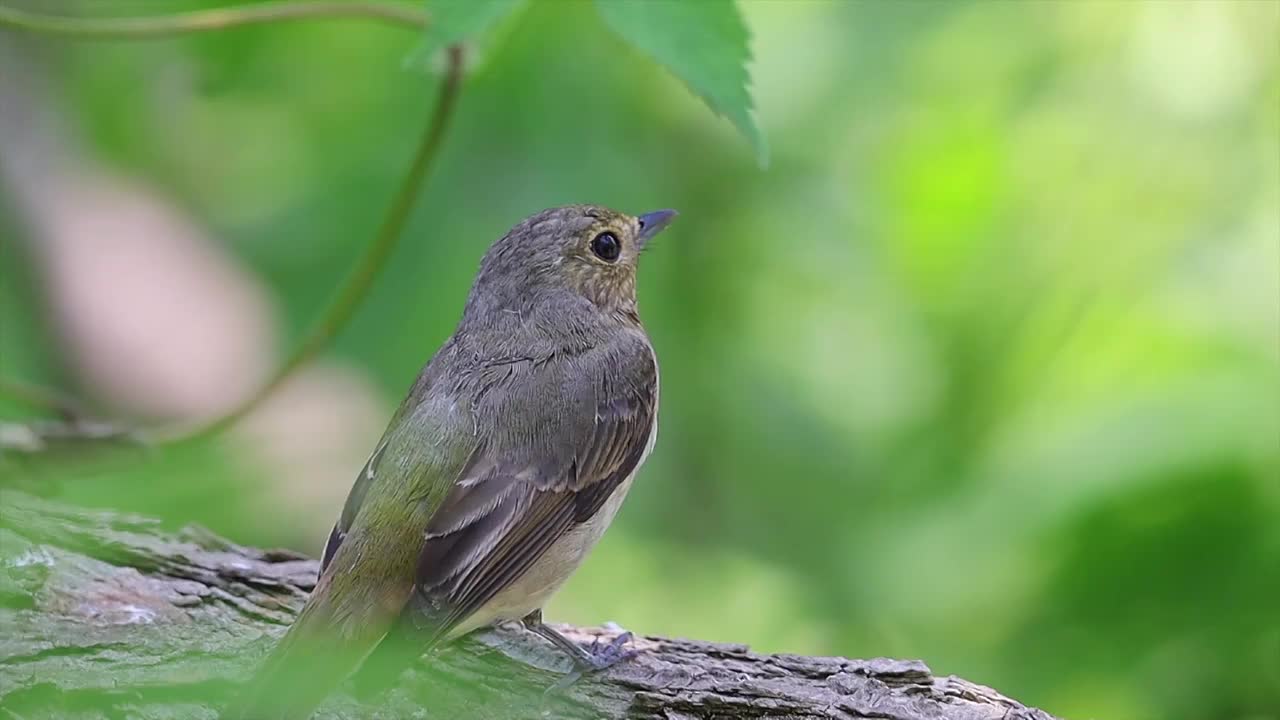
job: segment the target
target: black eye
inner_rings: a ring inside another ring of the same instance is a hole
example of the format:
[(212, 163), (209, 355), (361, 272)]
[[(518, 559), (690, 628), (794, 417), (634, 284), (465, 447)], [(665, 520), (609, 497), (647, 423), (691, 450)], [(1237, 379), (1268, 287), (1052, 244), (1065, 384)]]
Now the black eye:
[(604, 232), (595, 236), (591, 242), (591, 249), (594, 254), (604, 260), (609, 262), (613, 262), (619, 257), (621, 249), (621, 245), (616, 236), (610, 232)]

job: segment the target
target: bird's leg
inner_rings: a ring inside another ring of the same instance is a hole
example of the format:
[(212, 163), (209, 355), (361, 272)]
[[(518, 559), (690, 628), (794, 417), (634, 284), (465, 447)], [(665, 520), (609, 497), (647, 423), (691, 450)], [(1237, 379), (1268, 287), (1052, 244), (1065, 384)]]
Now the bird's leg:
[(622, 661), (632, 658), (638, 653), (633, 649), (626, 649), (625, 645), (632, 639), (632, 634), (628, 632), (621, 633), (601, 648), (598, 638), (588, 651), (543, 622), (540, 608), (530, 613), (522, 619), (522, 624), (529, 630), (537, 634), (571, 657), (575, 666), (575, 672), (571, 673), (569, 683), (573, 682), (584, 674), (604, 670)]

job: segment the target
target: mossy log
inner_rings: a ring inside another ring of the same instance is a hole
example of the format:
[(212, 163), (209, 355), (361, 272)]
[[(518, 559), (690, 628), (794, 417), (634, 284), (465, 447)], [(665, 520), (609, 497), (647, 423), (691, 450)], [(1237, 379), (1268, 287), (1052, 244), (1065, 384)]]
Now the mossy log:
[[(138, 718), (217, 718), (219, 703), (232, 695), (295, 615), (315, 581), (317, 562), (291, 552), (244, 547), (196, 528), (170, 533), (154, 520), (112, 512), (74, 508), (11, 489), (0, 491), (0, 717), (6, 720)], [(652, 719), (813, 718), (919, 720), (1054, 720), (1048, 714), (1022, 705), (988, 688), (954, 677), (936, 677), (921, 661), (756, 654), (743, 645), (654, 637), (636, 638), (636, 658), (565, 688), (551, 691), (567, 668), (563, 655), (516, 627), (480, 632), (430, 656), (405, 672), (396, 688), (362, 704), (338, 687), (315, 718), (481, 718)], [(560, 627), (567, 635), (583, 642), (612, 637), (616, 629)]]

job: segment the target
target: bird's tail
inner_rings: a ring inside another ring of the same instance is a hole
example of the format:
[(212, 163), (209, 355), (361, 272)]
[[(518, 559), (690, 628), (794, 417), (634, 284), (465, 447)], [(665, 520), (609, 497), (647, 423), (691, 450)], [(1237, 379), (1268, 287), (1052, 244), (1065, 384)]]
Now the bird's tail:
[(354, 671), (381, 636), (381, 632), (343, 632), (343, 626), (350, 628), (351, 624), (335, 623), (320, 587), (297, 619), (239, 694), (221, 716), (221, 720), (306, 720), (323, 701)]
[(358, 699), (366, 701), (392, 686), (403, 670), (424, 654), (429, 652), (444, 640), (446, 627), (431, 622), (429, 613), (416, 605), (420, 598), (415, 595), (406, 611), (402, 613), (392, 627), (365, 659), (352, 677), (353, 690)]

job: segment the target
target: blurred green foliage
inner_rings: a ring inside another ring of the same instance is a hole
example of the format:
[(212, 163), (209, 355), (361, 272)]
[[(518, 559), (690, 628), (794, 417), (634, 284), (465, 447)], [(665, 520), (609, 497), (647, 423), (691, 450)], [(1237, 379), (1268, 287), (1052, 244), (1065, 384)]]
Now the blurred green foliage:
[[(966, 3), (740, 2), (753, 36), (755, 95), (773, 164), (764, 172), (730, 126), (609, 29), (586, 2), (531, 2), (468, 81), (455, 127), (394, 262), (332, 352), (369, 372), (392, 405), (455, 323), (483, 248), (523, 215), (564, 202), (598, 202), (634, 212), (675, 206), (683, 215), (645, 259), (639, 294), (663, 368), (661, 441), (612, 532), (548, 612), (581, 623), (614, 620), (633, 630), (748, 642), (766, 651), (923, 657), (936, 672), (963, 675), (1065, 717), (1131, 719), (1280, 718), (1280, 70), (1280, 4), (1205, 0), (1201, 2)], [(426, 114), (434, 78), (402, 67), (417, 41), (410, 33), (364, 24), (331, 22), (268, 27), (151, 43), (48, 45), (62, 104), (100, 161), (158, 186), (214, 230), (274, 292), (285, 328), (301, 333), (378, 222)], [(269, 498), (251, 461), (216, 446), (95, 467), (95, 476), (63, 481), (63, 497), (156, 513), (177, 524), (198, 520), (244, 542), (287, 542), (316, 552), (326, 518), (301, 517)], [(33, 310), (38, 293), (17, 262), (0, 267), (0, 372), (34, 381), (65, 384), (55, 344)], [(161, 4), (112, 0), (102, 5), (123, 12)]]

